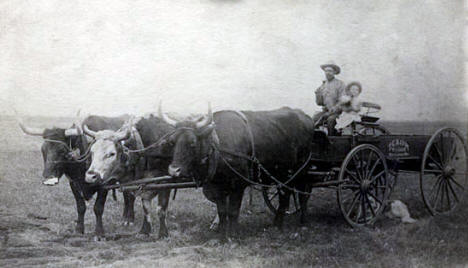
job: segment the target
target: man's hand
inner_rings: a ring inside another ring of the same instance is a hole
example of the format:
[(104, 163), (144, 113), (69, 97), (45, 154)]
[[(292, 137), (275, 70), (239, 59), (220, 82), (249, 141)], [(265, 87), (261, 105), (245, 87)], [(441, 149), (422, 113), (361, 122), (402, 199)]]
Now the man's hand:
[(334, 114), (335, 113), (340, 113), (341, 111), (341, 107), (337, 106), (335, 106), (330, 109), (330, 113)]

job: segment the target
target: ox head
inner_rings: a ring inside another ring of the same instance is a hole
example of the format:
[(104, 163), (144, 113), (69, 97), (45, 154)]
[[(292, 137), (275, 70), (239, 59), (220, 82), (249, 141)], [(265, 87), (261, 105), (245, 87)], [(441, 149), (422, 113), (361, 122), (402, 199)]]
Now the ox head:
[(122, 175), (125, 171), (126, 164), (128, 160), (129, 155), (124, 151), (122, 142), (130, 138), (131, 132), (131, 127), (123, 127), (123, 129), (119, 131), (104, 130), (97, 132), (91, 130), (85, 125), (83, 125), (83, 129), (86, 134), (94, 138), (95, 140), (90, 149), (91, 159), (91, 164), (86, 173), (85, 180), (87, 183), (96, 184), (103, 184)]
[(161, 103), (159, 109), (159, 116), (169, 124), (175, 126), (175, 132), (169, 137), (169, 141), (173, 148), (173, 156), (172, 161), (168, 168), (168, 173), (174, 177), (195, 177), (196, 179), (200, 179), (200, 167), (207, 162), (207, 158), (210, 150), (210, 137), (214, 128), (213, 115), (210, 104), (208, 107), (208, 111), (207, 115), (184, 120), (179, 122), (169, 117), (162, 112)]
[(45, 129), (28, 127), (18, 118), (20, 127), (25, 134), (35, 136), (41, 136), (44, 140), (41, 149), (44, 164), (43, 177), (45, 179), (51, 179), (55, 178), (58, 180), (66, 171), (70, 164), (76, 164), (75, 160), (79, 157), (79, 151), (82, 143), (80, 139), (85, 138), (80, 135), (80, 129), (74, 126), (68, 129), (58, 128)]

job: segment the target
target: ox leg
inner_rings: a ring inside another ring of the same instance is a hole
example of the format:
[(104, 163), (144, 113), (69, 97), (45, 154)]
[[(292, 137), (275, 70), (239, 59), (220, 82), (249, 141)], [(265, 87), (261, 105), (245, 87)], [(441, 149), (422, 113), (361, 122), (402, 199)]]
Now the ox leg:
[(164, 238), (168, 236), (168, 232), (167, 228), (166, 223), (167, 210), (170, 197), (170, 190), (164, 190), (159, 193), (158, 200), (158, 213), (160, 225), (159, 232), (159, 238)]
[(279, 193), (279, 207), (274, 219), (274, 225), (277, 227), (282, 231), (284, 216), (287, 208), (289, 207), (290, 191), (285, 189), (281, 189)]
[(104, 230), (103, 226), (102, 217), (104, 210), (105, 204), (107, 197), (108, 191), (106, 190), (99, 190), (97, 196), (96, 201), (94, 207), (94, 211), (96, 218), (96, 223), (95, 230), (96, 240), (100, 240), (104, 235)]
[(81, 194), (78, 187), (72, 182), (70, 180), (70, 186), (76, 202), (77, 210), (78, 215), (77, 222), (75, 229), (75, 232), (80, 234), (84, 234), (84, 217), (86, 210), (86, 205), (84, 199)]
[(223, 241), (227, 240), (227, 216), (228, 214), (227, 197), (218, 199), (216, 203), (219, 220), (218, 231), (220, 233), (221, 239)]
[(139, 234), (147, 236), (152, 232), (151, 221), (151, 205), (152, 199), (159, 193), (153, 193), (147, 192), (142, 194), (142, 204), (144, 216), (143, 219), (143, 223), (141, 228), (139, 232)]
[(123, 192), (124, 200), (124, 209), (123, 216), (124, 220), (123, 224), (124, 226), (133, 225), (134, 221), (134, 206), (135, 196), (130, 192)]
[[(307, 204), (310, 197), (310, 195), (304, 194), (299, 194), (300, 213), (300, 224), (306, 224), (307, 222)], [(299, 188), (299, 190), (309, 193), (311, 192), (312, 188), (310, 185), (306, 185), (303, 187)]]
[(244, 188), (240, 190), (234, 192), (229, 196), (228, 223), (228, 227), (229, 233), (233, 235), (237, 235), (238, 233), (238, 220), (244, 192)]

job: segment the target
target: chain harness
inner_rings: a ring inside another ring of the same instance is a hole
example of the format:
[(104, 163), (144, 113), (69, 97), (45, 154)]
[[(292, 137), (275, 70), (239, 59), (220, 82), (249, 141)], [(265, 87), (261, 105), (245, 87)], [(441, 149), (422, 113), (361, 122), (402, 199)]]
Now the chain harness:
[[(310, 152), (307, 159), (303, 164), (286, 182), (282, 182), (274, 176), (262, 165), (258, 159), (255, 154), (255, 150), (254, 137), (250, 126), (247, 117), (242, 112), (238, 111), (233, 111), (239, 115), (245, 124), (245, 125), (250, 137), (252, 151), (252, 155), (248, 156), (243, 154), (219, 148), (219, 140), (213, 140), (212, 139), (211, 146), (215, 152), (219, 152), (229, 154), (236, 157), (244, 159), (248, 161), (252, 164), (249, 170), (249, 175), (245, 176), (235, 169), (229, 162), (222, 154), (218, 154), (223, 162), (232, 172), (245, 181), (252, 185), (260, 188), (251, 187), (259, 191), (263, 188), (267, 188), (278, 187), (278, 189), (284, 188), (290, 191), (301, 194), (308, 195), (312, 195), (309, 192), (301, 191), (287, 185), (291, 181), (306, 168), (312, 157), (312, 153)], [(275, 185), (261, 183), (261, 176), (262, 172), (266, 175), (273, 181), (277, 184)], [(254, 181), (254, 165), (257, 165), (258, 182)], [(217, 139), (217, 135), (215, 130), (213, 130), (213, 137)]]

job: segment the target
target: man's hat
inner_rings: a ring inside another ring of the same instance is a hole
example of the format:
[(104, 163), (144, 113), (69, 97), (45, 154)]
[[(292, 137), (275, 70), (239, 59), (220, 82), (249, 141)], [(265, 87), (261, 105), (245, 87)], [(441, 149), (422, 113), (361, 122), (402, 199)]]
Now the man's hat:
[(334, 69), (336, 74), (339, 74), (341, 70), (339, 66), (337, 65), (332, 61), (331, 61), (328, 63), (320, 65), (321, 69), (325, 70), (326, 67), (330, 67)]
[(351, 82), (346, 86), (345, 91), (348, 92), (351, 88), (353, 86), (357, 86), (359, 90), (359, 93), (363, 92), (362, 91), (362, 87), (361, 83), (357, 82), (358, 81), (355, 81)]

